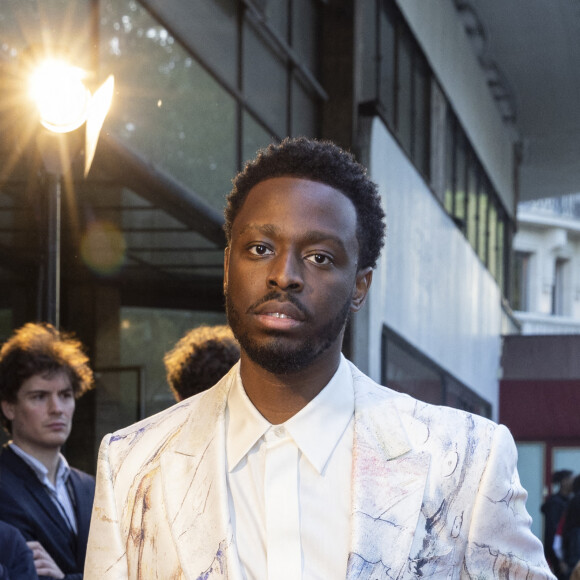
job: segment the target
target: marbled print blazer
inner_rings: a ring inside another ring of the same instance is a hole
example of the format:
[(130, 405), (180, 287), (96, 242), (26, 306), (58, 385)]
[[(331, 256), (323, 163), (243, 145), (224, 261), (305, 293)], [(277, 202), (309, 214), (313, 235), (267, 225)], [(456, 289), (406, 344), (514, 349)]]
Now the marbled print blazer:
[[(516, 469), (517, 453), (509, 430), (490, 421), (454, 409), (432, 406), (378, 385), (352, 366), (355, 394), (355, 417), (352, 480), (352, 537), (346, 578), (367, 580), (431, 578), (452, 579), (522, 579), (551, 578), (540, 543), (530, 531), (530, 518), (525, 509), (526, 491), (521, 487)], [(242, 579), (229, 516), (225, 451), (225, 409), (228, 391), (237, 370), (237, 365), (216, 386), (161, 413), (105, 437), (99, 453), (97, 483), (84, 580), (138, 579), (189, 580)]]

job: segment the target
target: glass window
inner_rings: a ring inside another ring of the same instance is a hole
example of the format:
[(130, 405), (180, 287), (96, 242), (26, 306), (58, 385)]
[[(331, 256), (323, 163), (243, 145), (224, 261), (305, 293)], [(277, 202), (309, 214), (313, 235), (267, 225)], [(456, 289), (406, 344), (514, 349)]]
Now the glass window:
[(287, 113), (288, 77), (286, 65), (263, 40), (258, 34), (251, 23), (245, 21), (243, 37), (244, 50), (243, 63), (243, 90), (251, 106), (263, 116), (265, 120), (276, 132), (280, 137), (287, 134), (286, 123)]
[(516, 311), (529, 311), (530, 307), (529, 301), (530, 279), (530, 274), (531, 254), (527, 252), (522, 252), (516, 251), (514, 255), (514, 293), (512, 303), (512, 308)]
[[(292, 37), (291, 41), (292, 47), (297, 54), (301, 62), (314, 73), (317, 67), (317, 63), (315, 58), (317, 54), (317, 46), (316, 42), (319, 36), (317, 33), (317, 13), (315, 5), (315, 0), (293, 0), (292, 5), (293, 10), (292, 17)], [(280, 0), (273, 0), (277, 2)]]
[(316, 124), (318, 116), (317, 113), (317, 99), (308, 93), (299, 81), (293, 79), (292, 86), (292, 98), (291, 96), (292, 107), (291, 136), (308, 136), (313, 137), (317, 135), (317, 128)]
[(445, 147), (445, 185), (444, 206), (446, 211), (453, 216), (454, 208), (455, 174), (455, 156), (456, 152), (455, 143), (455, 123), (451, 113), (448, 111), (446, 122)]
[(493, 277), (497, 280), (498, 276), (497, 249), (497, 225), (498, 213), (496, 205), (491, 198), (490, 200), (488, 214), (488, 251), (487, 249), (488, 268)]
[(383, 353), (381, 382), (387, 386), (397, 391), (406, 393), (420, 400), (434, 404), (443, 404), (476, 413), (487, 417), (491, 417), (491, 405), (470, 389), (455, 379), (432, 361), (415, 349), (393, 331), (384, 326), (382, 334), (382, 347)]
[(555, 315), (561, 316), (565, 314), (565, 300), (566, 272), (568, 263), (567, 259), (557, 258), (555, 262), (553, 291), (552, 304), (552, 314)]
[(395, 99), (395, 66), (396, 44), (396, 28), (394, 11), (392, 7), (383, 3), (383, 7), (380, 14), (379, 45), (379, 99), (385, 111), (389, 123), (394, 127)]
[(413, 155), (414, 162), (421, 173), (428, 179), (429, 177), (429, 159), (430, 125), (429, 111), (430, 103), (430, 76), (427, 64), (422, 56), (417, 50), (415, 55), (414, 80), (414, 106)]
[(483, 263), (487, 265), (487, 249), (488, 223), (487, 219), (488, 215), (488, 194), (487, 183), (480, 184), (480, 189), (478, 197), (479, 204), (478, 205), (478, 254)]
[[(143, 416), (149, 416), (172, 405), (175, 401), (166, 381), (165, 369), (162, 358), (188, 330), (202, 324), (225, 324), (225, 314), (216, 312), (188, 311), (127, 307), (122, 307), (121, 312), (121, 366), (139, 367), (144, 370), (145, 383), (142, 388), (141, 403)], [(128, 405), (132, 408), (134, 397), (130, 396)]]
[(276, 140), (274, 136), (273, 136), (266, 130), (248, 113), (244, 111), (243, 118), (243, 130), (242, 128), (243, 137), (242, 164), (254, 157), (258, 149), (265, 147)]
[(236, 171), (235, 114), (235, 101), (148, 13), (133, 2), (105, 3), (101, 15), (102, 68), (116, 76), (116, 97), (105, 125), (131, 147), (162, 168), (219, 210), (223, 208), (224, 193), (229, 190), (231, 177)]
[(91, 70), (93, 62), (93, 40), (91, 36), (91, 0), (62, 0), (47, 2), (16, 0), (2, 0), (0, 14), (0, 31), (2, 39), (0, 46), (0, 58), (8, 60), (17, 58), (24, 50), (32, 45), (45, 45), (50, 44), (64, 48), (76, 65)]
[(447, 129), (448, 105), (445, 96), (437, 83), (433, 79), (432, 82), (430, 92), (431, 109), (430, 114), (430, 138), (431, 142), (429, 155), (430, 159), (430, 170), (429, 172), (431, 184), (437, 198), (444, 204), (445, 191), (446, 185), (447, 172), (446, 161), (448, 152), (446, 147)]
[(517, 466), (521, 483), (528, 493), (526, 504), (526, 509), (532, 518), (531, 531), (541, 540), (543, 537), (543, 515), (541, 511), (541, 507), (545, 499), (544, 468), (544, 463), (545, 443), (529, 443), (517, 442), (518, 461)]
[(491, 418), (491, 405), (451, 376), (447, 375), (445, 378), (445, 405), (460, 409), (483, 416)]
[(386, 352), (387, 356), (387, 367), (386, 386), (398, 391), (408, 394), (423, 401), (434, 404), (442, 404), (442, 384), (441, 377), (433, 370), (391, 341), (389, 341)]
[(361, 102), (376, 101), (380, 100), (380, 91), (378, 85), (378, 68), (381, 58), (377, 40), (378, 36), (377, 16), (376, 12), (377, 8), (377, 2), (361, 2), (362, 17), (361, 22), (362, 33), (360, 38), (362, 55), (361, 60), (362, 79), (361, 98)]
[(398, 28), (399, 32), (398, 39), (398, 62), (396, 86), (397, 90), (396, 113), (396, 129), (399, 140), (404, 150), (411, 156), (412, 132), (413, 123), (412, 118), (413, 109), (412, 104), (412, 94), (413, 72), (412, 68), (413, 56), (413, 45), (411, 35), (401, 23)]
[(467, 237), (469, 242), (474, 249), (477, 250), (477, 238), (478, 232), (477, 228), (478, 224), (477, 218), (478, 204), (478, 196), (477, 183), (478, 179), (477, 164), (473, 154), (471, 154), (468, 159), (467, 172)]
[[(167, 14), (167, 21), (171, 23), (172, 29), (176, 36), (216, 72), (219, 77), (224, 79), (231, 86), (236, 86), (238, 77), (238, 11), (242, 3), (235, 0), (163, 0), (155, 2), (147, 2), (143, 4), (153, 4), (161, 19)], [(136, 0), (107, 0), (100, 5), (115, 4), (119, 6), (128, 6), (132, 11), (137, 4)]]
[(457, 131), (456, 140), (455, 169), (455, 193), (454, 214), (457, 224), (465, 233), (467, 212), (466, 209), (467, 202), (466, 189), (466, 175), (467, 153), (467, 146), (465, 136), (461, 131)]
[(506, 231), (505, 226), (506, 220), (504, 212), (502, 211), (498, 213), (497, 230), (497, 253), (496, 251), (497, 274), (496, 279), (500, 288), (505, 296), (507, 294), (505, 286), (505, 271), (506, 265), (505, 252), (506, 246), (505, 237)]
[(289, 11), (288, 4), (289, 0), (257, 0), (256, 5), (260, 7), (266, 17), (267, 21), (285, 42), (289, 42)]

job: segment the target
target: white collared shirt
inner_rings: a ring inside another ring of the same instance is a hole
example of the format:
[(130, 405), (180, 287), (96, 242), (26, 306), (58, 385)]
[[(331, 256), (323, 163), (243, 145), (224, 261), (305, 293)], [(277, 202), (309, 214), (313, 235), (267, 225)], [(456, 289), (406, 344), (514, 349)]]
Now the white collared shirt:
[(76, 534), (77, 532), (77, 523), (73, 503), (67, 487), (67, 481), (70, 475), (70, 468), (64, 456), (59, 453), (59, 459), (54, 486), (48, 477), (48, 469), (37, 459), (23, 450), (17, 445), (11, 441), (9, 444), (10, 448), (32, 469), (39, 480), (45, 487), (49, 496), (67, 523), (69, 528)]
[[(289, 514), (284, 520), (283, 533), (289, 533), (282, 565), (291, 570), (302, 570), (299, 577), (286, 573), (286, 577), (305, 580), (337, 578), (345, 577), (350, 537), (352, 451), (354, 430), (354, 392), (351, 372), (345, 359), (341, 357), (339, 368), (327, 386), (302, 410), (282, 425), (272, 426), (257, 410), (246, 395), (238, 372), (228, 396), (226, 415), (226, 446), (228, 477), (228, 493), (236, 543), (243, 572), (248, 580), (282, 580), (269, 577), (268, 570), (276, 569), (277, 563), (268, 562), (268, 554), (282, 553), (269, 536), (267, 523), (275, 522), (279, 511)], [(285, 473), (281, 473), (280, 464), (276, 464), (276, 476), (293, 478), (292, 469), (298, 474), (298, 482), (293, 488), (296, 495), (286, 494), (287, 502), (272, 502), (273, 485), (267, 462), (279, 444), (291, 453), (290, 447), (295, 447), (295, 466), (283, 461)], [(297, 537), (298, 550), (291, 549)], [(298, 514), (292, 518), (295, 509), (291, 506), (297, 506)]]

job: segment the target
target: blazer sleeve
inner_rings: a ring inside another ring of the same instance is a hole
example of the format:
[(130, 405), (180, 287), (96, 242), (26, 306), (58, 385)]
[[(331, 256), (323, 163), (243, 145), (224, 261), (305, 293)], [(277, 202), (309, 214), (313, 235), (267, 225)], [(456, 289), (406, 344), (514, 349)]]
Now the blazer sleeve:
[(84, 580), (119, 580), (128, 578), (128, 571), (125, 546), (121, 535), (120, 522), (115, 499), (113, 475), (109, 454), (112, 435), (106, 435), (101, 444), (98, 457), (95, 496), (89, 534), (84, 574)]
[(520, 483), (517, 467), (517, 450), (513, 439), (507, 428), (501, 425), (494, 430), (491, 448), (475, 500), (462, 576), (466, 578), (489, 577), (489, 572), (493, 570), (492, 578), (527, 579), (556, 579), (551, 573), (545, 559), (541, 542), (530, 532), (531, 519), (525, 507), (527, 493)]
[(28, 547), (23, 536), (18, 529), (4, 525), (0, 534), (0, 580), (32, 580), (38, 578), (36, 572), (31, 551)]

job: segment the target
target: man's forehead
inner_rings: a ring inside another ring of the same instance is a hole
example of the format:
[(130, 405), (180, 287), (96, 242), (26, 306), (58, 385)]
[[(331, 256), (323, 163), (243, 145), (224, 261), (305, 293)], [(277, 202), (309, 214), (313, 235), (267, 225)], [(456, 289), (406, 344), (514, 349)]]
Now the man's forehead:
[(36, 374), (23, 381), (20, 391), (24, 388), (28, 391), (33, 390), (43, 391), (54, 390), (65, 390), (73, 388), (69, 375), (63, 370), (59, 370), (57, 371), (47, 371)]
[[(247, 218), (249, 213), (254, 214), (272, 205), (289, 209), (298, 209), (320, 211), (327, 213), (331, 210), (335, 211), (346, 208), (356, 222), (357, 216), (357, 210), (351, 199), (340, 190), (331, 185), (318, 181), (300, 177), (288, 176), (268, 178), (256, 183), (248, 192), (234, 221), (242, 214)], [(250, 213), (247, 209), (252, 208)]]
[(349, 196), (339, 187), (326, 181), (312, 177), (300, 175), (294, 175), (288, 174), (286, 175), (276, 175), (265, 177), (256, 182), (248, 191), (248, 194), (256, 189), (260, 189), (262, 193), (270, 190), (274, 190), (282, 184), (292, 184), (296, 187), (305, 190), (312, 190), (323, 189), (331, 191), (350, 200)]

